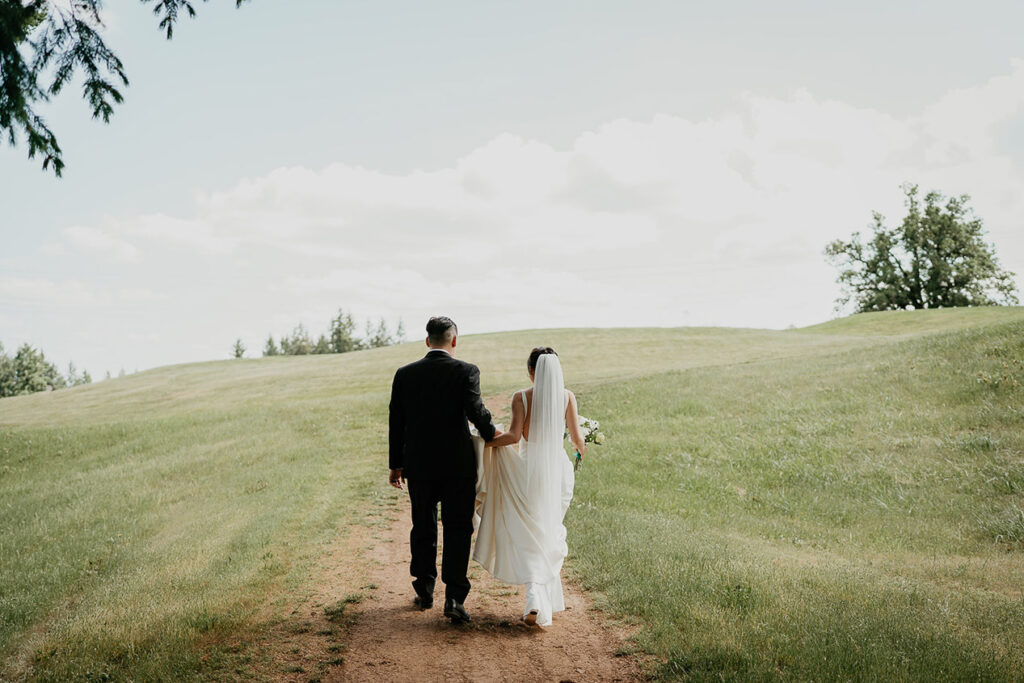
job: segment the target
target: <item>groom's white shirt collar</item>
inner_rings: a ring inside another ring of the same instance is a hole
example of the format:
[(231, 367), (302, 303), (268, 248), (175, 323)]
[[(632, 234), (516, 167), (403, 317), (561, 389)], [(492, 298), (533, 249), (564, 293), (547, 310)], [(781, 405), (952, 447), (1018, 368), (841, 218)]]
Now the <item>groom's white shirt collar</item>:
[(451, 355), (451, 353), (447, 350), (443, 348), (430, 348), (428, 352), (428, 353), (435, 352), (442, 352)]

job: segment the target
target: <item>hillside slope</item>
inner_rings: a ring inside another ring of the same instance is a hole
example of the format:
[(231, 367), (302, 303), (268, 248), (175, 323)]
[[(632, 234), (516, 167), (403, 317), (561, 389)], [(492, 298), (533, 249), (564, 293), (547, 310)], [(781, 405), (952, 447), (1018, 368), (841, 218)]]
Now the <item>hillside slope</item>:
[[(661, 657), (663, 677), (899, 677), (1024, 676), (1018, 643), (1024, 634), (1019, 553), (1024, 537), (1022, 409), (1024, 310), (1018, 308), (873, 314), (786, 332), (721, 329), (541, 330), (461, 338), (458, 355), (481, 365), (485, 395), (502, 396), (526, 383), (525, 358), (532, 345), (549, 344), (558, 349), (584, 414), (600, 419), (609, 439), (581, 471), (569, 524), (573, 572), (607, 597), (608, 608), (639, 620), (638, 647)], [(422, 355), (421, 343), (335, 356), (257, 359), (172, 366), (75, 389), (0, 401), (0, 521), (5, 531), (0, 547), (0, 645), (6, 678), (31, 670), (41, 679), (96, 675), (188, 678), (200, 672), (245, 665), (217, 644), (254, 627), (255, 607), (303, 584), (324, 540), (344, 530), (368, 499), (382, 495), (387, 393), (394, 368)]]

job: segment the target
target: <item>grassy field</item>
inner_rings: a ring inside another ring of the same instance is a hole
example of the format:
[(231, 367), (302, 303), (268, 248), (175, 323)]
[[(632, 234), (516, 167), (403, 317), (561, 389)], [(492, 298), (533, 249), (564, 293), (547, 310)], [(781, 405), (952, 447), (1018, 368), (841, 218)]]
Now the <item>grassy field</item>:
[[(663, 679), (874, 679), (935, 680), (1024, 678), (1024, 342), (1024, 309), (992, 308), (863, 315), (786, 332), (726, 329), (550, 330), (474, 336), (460, 339), (459, 356), (481, 365), (485, 395), (507, 392), (524, 385), (526, 352), (541, 342), (557, 348), (584, 415), (600, 419), (609, 443), (594, 452), (579, 477), (569, 518), (571, 570), (613, 612), (640, 625), (634, 648), (655, 656), (652, 674)], [(85, 387), (0, 401), (0, 677), (34, 676), (37, 680), (184, 679), (225, 675), (245, 663), (223, 645), (260, 628), (258, 607), (302, 588), (325, 543), (344, 530), (374, 498), (392, 495), (383, 482), (387, 393), (394, 368), (422, 355), (421, 343), (351, 354), (214, 362), (162, 368)]]

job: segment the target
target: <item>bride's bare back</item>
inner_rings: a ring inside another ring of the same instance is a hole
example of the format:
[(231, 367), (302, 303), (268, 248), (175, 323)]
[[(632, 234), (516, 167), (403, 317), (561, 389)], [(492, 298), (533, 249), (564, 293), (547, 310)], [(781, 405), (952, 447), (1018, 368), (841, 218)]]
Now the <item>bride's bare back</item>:
[[(530, 419), (533, 401), (533, 387), (518, 391), (513, 395), (511, 409), (512, 417), (511, 424), (508, 430), (492, 444), (496, 446), (516, 444), (522, 438), (529, 440)], [(575, 447), (581, 454), (585, 454), (586, 446), (583, 435), (579, 428), (577, 404), (573, 392), (567, 391), (569, 399), (565, 414), (565, 421), (568, 428), (570, 439)]]

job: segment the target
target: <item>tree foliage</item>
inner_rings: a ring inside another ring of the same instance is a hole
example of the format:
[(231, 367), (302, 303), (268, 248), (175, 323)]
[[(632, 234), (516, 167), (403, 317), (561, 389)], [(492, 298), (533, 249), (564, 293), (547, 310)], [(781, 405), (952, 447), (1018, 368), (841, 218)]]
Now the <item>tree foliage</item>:
[(233, 358), (238, 359), (244, 358), (246, 348), (242, 340), (240, 338), (235, 341), (232, 350)]
[(933, 191), (926, 194), (922, 206), (917, 185), (904, 185), (907, 214), (900, 225), (893, 228), (887, 227), (883, 216), (875, 211), (872, 225), (873, 235), (865, 242), (856, 231), (848, 242), (837, 240), (826, 246), (825, 255), (841, 270), (838, 279), (845, 292), (837, 302), (841, 306), (852, 301), (857, 312), (1003, 304), (1018, 303), (1013, 273), (1002, 269), (996, 257), (994, 245), (985, 243), (982, 222), (968, 206), (969, 197), (965, 195), (947, 198)]
[(267, 340), (264, 346), (263, 353), (263, 357), (271, 356), (275, 356), (280, 355), (280, 351), (272, 335), (269, 335)]
[(360, 349), (362, 345), (355, 331), (355, 323), (351, 313), (345, 313), (343, 309), (339, 309), (337, 314), (330, 322), (329, 340), (332, 353), (343, 353)]
[(313, 352), (313, 344), (305, 327), (301, 323), (294, 328), (290, 336), (286, 335), (281, 337), (280, 344), (282, 354), (287, 355), (307, 355)]
[(44, 353), (26, 344), (21, 345), (13, 356), (8, 356), (0, 343), (0, 398), (21, 395), (90, 383), (92, 378), (87, 371), (77, 372), (73, 364), (69, 364), (67, 377), (62, 376), (55, 365), (47, 360)]
[(391, 345), (393, 342), (391, 334), (384, 319), (380, 318), (376, 326), (372, 326), (367, 320), (367, 345), (371, 348), (378, 348)]
[(343, 353), (370, 348), (377, 348), (400, 343), (404, 338), (404, 324), (400, 319), (395, 333), (391, 333), (383, 317), (375, 325), (367, 319), (365, 336), (361, 338), (356, 332), (356, 324), (352, 315), (343, 309), (339, 309), (336, 315), (331, 319), (329, 329), (326, 334), (320, 334), (314, 342), (305, 327), (301, 323), (288, 335), (282, 336), (279, 341), (280, 349), (273, 335), (269, 335), (263, 350), (263, 356)]
[(10, 396), (16, 395), (16, 385), (12, 359), (5, 353), (2, 343), (0, 343), (0, 398)]
[(81, 373), (78, 373), (73, 362), (69, 362), (66, 380), (67, 386), (78, 386), (91, 383), (92, 379), (90, 374), (87, 370), (83, 370)]
[[(103, 39), (101, 32), (105, 28), (101, 18), (103, 0), (73, 0), (66, 2), (51, 0), (0, 0), (0, 131), (13, 147), (22, 135), (27, 143), (29, 158), (41, 157), (44, 171), (52, 166), (55, 175), (60, 176), (64, 167), (62, 152), (55, 135), (37, 111), (37, 106), (55, 96), (77, 77), (82, 78), (82, 94), (95, 118), (108, 122), (115, 106), (123, 101), (121, 89), (129, 84), (124, 65)], [(190, 0), (139, 0), (144, 4), (154, 4), (153, 11), (160, 18), (159, 25), (169, 39), (182, 12), (194, 18), (196, 11)], [(246, 0), (236, 0), (237, 8)]]

